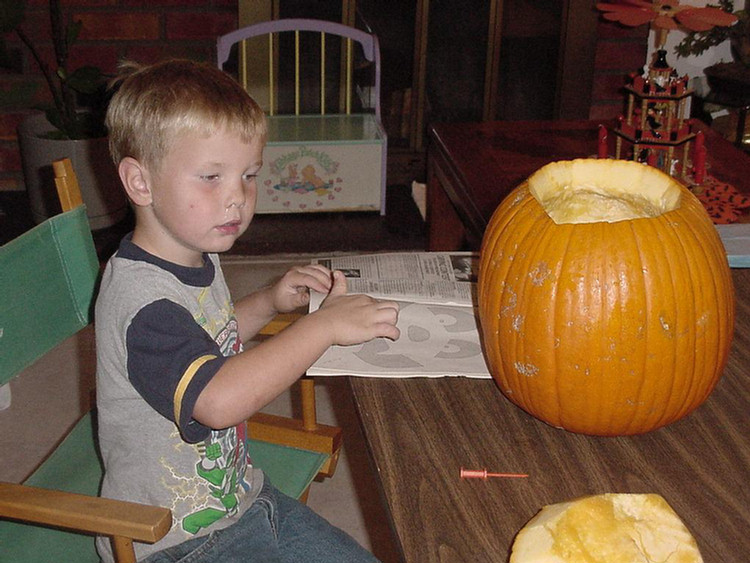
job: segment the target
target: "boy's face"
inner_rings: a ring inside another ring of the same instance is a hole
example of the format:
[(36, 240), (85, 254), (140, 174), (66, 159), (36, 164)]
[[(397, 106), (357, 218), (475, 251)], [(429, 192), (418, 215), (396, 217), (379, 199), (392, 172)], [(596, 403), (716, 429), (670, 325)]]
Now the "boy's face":
[(152, 202), (145, 212), (149, 214), (149, 228), (139, 231), (137, 226), (133, 241), (161, 258), (189, 267), (202, 265), (202, 252), (222, 252), (230, 249), (237, 238), (245, 232), (254, 214), (257, 193), (256, 178), (262, 163), (262, 143), (257, 140), (244, 144), (238, 134), (224, 130), (208, 137), (185, 133), (176, 139), (157, 171), (150, 175)]

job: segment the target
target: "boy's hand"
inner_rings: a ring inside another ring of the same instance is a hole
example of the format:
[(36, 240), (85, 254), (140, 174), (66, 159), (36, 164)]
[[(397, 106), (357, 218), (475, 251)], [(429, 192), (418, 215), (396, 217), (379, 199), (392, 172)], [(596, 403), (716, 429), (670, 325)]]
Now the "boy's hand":
[(320, 308), (315, 314), (325, 316), (332, 331), (333, 344), (342, 345), (352, 345), (366, 342), (378, 337), (385, 337), (394, 340), (399, 338), (400, 332), (396, 325), (398, 318), (399, 307), (397, 303), (392, 301), (381, 301), (363, 294), (347, 295), (347, 288), (346, 279), (341, 271), (333, 271), (333, 284), (328, 295), (322, 303)]
[(311, 264), (292, 268), (271, 288), (273, 299), (273, 306), (277, 312), (284, 313), (292, 311), (309, 303), (310, 295), (310, 289), (323, 293), (328, 293), (332, 287), (332, 274), (330, 270), (319, 264)]

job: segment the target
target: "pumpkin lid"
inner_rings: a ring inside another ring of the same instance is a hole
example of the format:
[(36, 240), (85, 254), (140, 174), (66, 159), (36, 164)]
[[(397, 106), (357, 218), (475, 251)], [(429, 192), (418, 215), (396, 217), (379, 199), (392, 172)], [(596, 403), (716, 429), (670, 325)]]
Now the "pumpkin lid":
[(572, 223), (613, 222), (642, 218), (654, 217), (679, 208), (682, 192), (680, 185), (674, 178), (651, 166), (631, 161), (607, 159), (576, 159), (578, 160), (553, 162), (541, 168), (528, 179), (529, 191), (545, 210), (549, 217), (557, 224)]
[(635, 561), (646, 563), (666, 562), (703, 563), (702, 557), (695, 539), (677, 514), (660, 494), (604, 493), (546, 506), (521, 529), (513, 544), (510, 563), (629, 563)]

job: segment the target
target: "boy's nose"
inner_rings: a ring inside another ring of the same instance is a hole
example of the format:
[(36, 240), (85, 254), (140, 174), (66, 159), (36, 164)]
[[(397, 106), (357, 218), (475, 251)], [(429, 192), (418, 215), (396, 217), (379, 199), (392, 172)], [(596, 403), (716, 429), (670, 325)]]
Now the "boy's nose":
[(242, 208), (245, 206), (246, 200), (246, 196), (245, 192), (244, 187), (240, 181), (237, 185), (232, 188), (228, 195), (226, 208), (229, 209), (233, 207)]

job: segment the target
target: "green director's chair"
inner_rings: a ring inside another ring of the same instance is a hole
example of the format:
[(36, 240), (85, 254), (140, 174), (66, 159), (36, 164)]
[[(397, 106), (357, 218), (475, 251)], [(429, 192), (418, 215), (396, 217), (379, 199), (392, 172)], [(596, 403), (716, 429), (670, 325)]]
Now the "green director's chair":
[[(169, 509), (96, 497), (103, 472), (96, 445), (95, 412), (89, 411), (78, 421), (54, 450), (22, 484), (0, 482), (0, 560), (14, 563), (48, 561), (53, 563), (98, 561), (93, 535), (110, 535), (117, 561), (128, 563), (135, 561), (133, 542), (156, 542), (169, 531), (172, 521)], [(36, 360), (88, 325), (92, 319), (94, 299), (100, 268), (79, 188), (69, 159), (54, 162), (55, 180), (63, 212), (47, 220), (0, 248), (0, 386), (32, 368)], [(254, 462), (266, 472), (275, 486), (290, 496), (305, 500), (310, 483), (318, 476), (329, 476), (333, 473), (341, 444), (341, 429), (316, 424), (312, 380), (303, 382), (303, 421), (260, 415), (247, 426), (259, 439), (250, 440), (249, 447)], [(292, 319), (278, 319), (263, 331), (268, 335), (276, 332)], [(6, 460), (12, 460), (12, 452), (6, 452)]]

